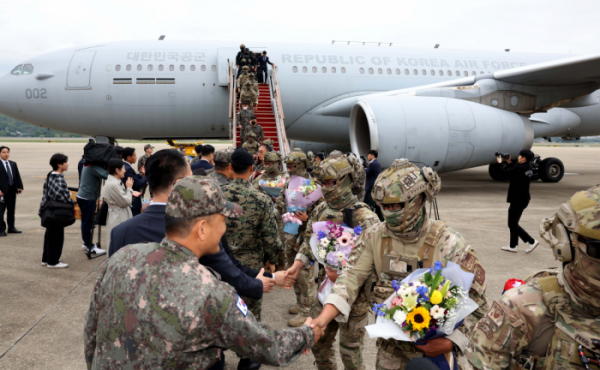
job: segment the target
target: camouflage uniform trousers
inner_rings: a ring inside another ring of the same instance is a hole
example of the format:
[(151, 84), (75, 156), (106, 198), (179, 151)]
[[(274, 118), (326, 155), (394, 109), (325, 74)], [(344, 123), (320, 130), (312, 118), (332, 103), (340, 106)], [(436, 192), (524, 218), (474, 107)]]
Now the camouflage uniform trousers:
[[(327, 325), (324, 335), (312, 346), (312, 352), (315, 358), (318, 370), (337, 370), (337, 366), (334, 346), (336, 334), (339, 328), (340, 336), (339, 350), (343, 365), (346, 370), (365, 370), (362, 350), (366, 331), (365, 327), (368, 321), (368, 307), (364, 305), (355, 314), (351, 311), (347, 323), (339, 322), (333, 320)], [(319, 316), (323, 308), (322, 304), (317, 300), (311, 311), (311, 317), (315, 318)]]
[[(285, 262), (285, 268), (287, 269), (291, 267), (295, 261), (297, 240), (298, 235), (289, 234), (281, 231), (284, 248), (283, 253), (279, 253), (278, 259), (283, 254)], [(302, 301), (303, 291), (306, 291), (306, 281), (309, 277), (306, 275), (309, 273), (302, 268), (297, 277), (296, 283), (293, 286), (296, 297), (296, 303), (301, 307), (303, 306)], [(300, 312), (302, 315), (307, 317), (310, 310), (310, 306), (302, 312)], [(308, 305), (308, 299), (304, 299)]]
[(298, 274), (296, 284), (299, 288), (299, 300), (297, 293), (297, 298), (299, 301), (299, 315), (306, 317), (309, 317), (312, 308), (316, 301), (318, 287), (315, 281), (315, 272), (314, 265), (308, 265), (310, 266), (301, 268)]
[[(239, 252), (234, 251), (233, 253), (236, 258), (242, 265), (258, 270), (262, 269), (264, 266), (264, 258), (262, 254), (252, 253), (248, 251)], [(261, 321), (262, 299), (257, 300), (246, 297), (240, 295), (241, 297), (255, 317), (257, 321)]]

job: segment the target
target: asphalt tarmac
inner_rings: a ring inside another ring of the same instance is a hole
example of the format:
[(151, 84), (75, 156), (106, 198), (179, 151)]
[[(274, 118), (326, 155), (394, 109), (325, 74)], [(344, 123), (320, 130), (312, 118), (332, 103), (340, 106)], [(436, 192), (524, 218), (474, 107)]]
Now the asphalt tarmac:
[[(52, 154), (61, 152), (69, 156), (71, 168), (65, 175), (68, 185), (76, 188), (78, 181), (76, 167), (82, 153), (83, 144), (67, 143), (10, 143), (11, 160), (17, 161), (26, 190), (17, 199), (16, 226), (24, 233), (0, 238), (0, 369), (84, 369), (83, 342), (83, 323), (89, 305), (90, 295), (104, 257), (88, 261), (81, 246), (79, 222), (65, 230), (65, 243), (61, 260), (69, 264), (67, 269), (51, 270), (41, 266), (44, 230), (37, 215), (44, 179), (50, 170), (49, 159)], [(491, 181), (486, 166), (442, 175), (442, 191), (438, 199), (440, 215), (449, 225), (459, 231), (476, 250), (486, 271), (488, 299), (498, 299), (508, 278), (523, 278), (540, 269), (558, 265), (544, 241), (532, 254), (524, 254), (525, 247), (521, 246), (518, 254), (503, 252), (499, 248), (508, 244), (507, 211), (506, 195), (508, 184)], [(534, 151), (544, 157), (555, 156), (565, 163), (567, 175), (558, 184), (536, 182), (531, 185), (532, 200), (521, 220), (521, 225), (535, 238), (539, 239), (539, 225), (542, 218), (550, 216), (575, 192), (600, 183), (600, 148), (577, 148), (533, 147)], [(287, 320), (292, 317), (287, 311), (294, 301), (293, 292), (277, 289), (263, 298), (263, 321), (277, 328), (285, 328)], [(364, 355), (366, 369), (373, 369), (375, 361), (375, 340), (366, 337)], [(315, 368), (313, 355), (303, 355), (289, 369), (304, 369)], [(237, 355), (227, 351), (227, 369), (237, 369)], [(144, 144), (133, 144), (140, 155)], [(158, 144), (156, 150), (166, 148), (166, 144)], [(338, 356), (338, 368), (343, 368)]]

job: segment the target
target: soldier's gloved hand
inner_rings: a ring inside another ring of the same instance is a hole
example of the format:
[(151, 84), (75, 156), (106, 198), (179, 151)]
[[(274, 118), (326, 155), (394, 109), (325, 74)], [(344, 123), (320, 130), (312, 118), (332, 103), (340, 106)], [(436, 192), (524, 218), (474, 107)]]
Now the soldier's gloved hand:
[(264, 275), (264, 268), (262, 268), (259, 272), (256, 278), (257, 279), (261, 281), (263, 285), (263, 293), (268, 293), (272, 290), (273, 290), (276, 283), (275, 279), (269, 278), (265, 276)]
[(453, 349), (453, 343), (449, 339), (445, 338), (437, 338), (428, 341), (426, 345), (415, 345), (416, 348), (424, 352), (427, 356), (431, 357), (435, 357), (443, 354), (451, 352)]

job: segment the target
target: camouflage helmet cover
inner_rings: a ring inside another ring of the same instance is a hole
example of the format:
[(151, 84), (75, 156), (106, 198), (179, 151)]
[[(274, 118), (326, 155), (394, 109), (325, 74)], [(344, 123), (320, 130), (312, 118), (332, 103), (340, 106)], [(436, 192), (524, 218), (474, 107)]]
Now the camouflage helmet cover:
[(294, 163), (298, 165), (299, 164), (303, 162), (306, 164), (307, 160), (307, 156), (303, 152), (299, 152), (294, 149), (294, 151), (289, 154), (288, 155), (285, 159), (286, 164), (292, 164)]
[(349, 161), (346, 155), (342, 155), (340, 151), (338, 155), (333, 153), (320, 163), (319, 166), (313, 169), (313, 174), (318, 181), (339, 180), (350, 174), (352, 176), (354, 169), (352, 165)]
[(568, 262), (572, 260), (573, 256), (571, 250), (571, 236), (568, 235), (569, 232), (574, 233), (573, 238), (577, 238), (577, 234), (591, 239), (600, 240), (600, 185), (597, 185), (585, 191), (577, 192), (569, 201), (561, 205), (559, 209), (552, 217), (543, 219), (540, 228), (540, 235), (550, 246), (555, 256), (559, 261)]
[(272, 139), (268, 138), (264, 140), (263, 143), (266, 144), (271, 145), (271, 147), (274, 143), (274, 141)]
[(411, 163), (406, 159), (396, 159), (389, 168), (382, 172), (376, 180), (372, 192), (372, 196), (375, 201), (382, 204), (404, 203), (412, 200), (420, 194), (424, 192), (429, 202), (433, 201), (441, 189), (441, 180), (436, 172), (429, 167), (423, 167), (423, 170)]
[(245, 49), (245, 47), (246, 49), (245, 44), (241, 44), (240, 47), (240, 49)]
[(271, 152), (267, 152), (264, 156), (263, 161), (266, 162), (277, 162), (281, 163), (282, 160), (280, 155), (276, 152), (272, 151)]
[(248, 71), (249, 69), (249, 67), (247, 66), (243, 66), (242, 69), (244, 71)]
[(252, 138), (256, 139), (256, 137), (257, 137), (255, 133), (251, 131), (251, 133), (250, 131), (247, 135), (248, 137), (252, 137)]
[(168, 197), (166, 208), (166, 214), (171, 217), (176, 218), (191, 218), (207, 216), (215, 214), (221, 214), (227, 217), (231, 217), (236, 218), (242, 215), (243, 211), (240, 205), (234, 203), (228, 202), (223, 194), (219, 185), (214, 179), (206, 177), (198, 177), (190, 176), (182, 179), (175, 184)]

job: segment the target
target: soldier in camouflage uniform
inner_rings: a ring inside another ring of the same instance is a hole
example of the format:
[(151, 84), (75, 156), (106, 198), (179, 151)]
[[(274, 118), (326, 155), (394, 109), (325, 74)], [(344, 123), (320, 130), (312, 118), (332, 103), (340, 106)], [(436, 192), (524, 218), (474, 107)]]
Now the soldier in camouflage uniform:
[(220, 281), (216, 274), (199, 263), (199, 257), (219, 251), (219, 241), (225, 230), (225, 218), (240, 217), (243, 211), (239, 205), (227, 202), (217, 183), (207, 178), (188, 177), (179, 181), (170, 193), (166, 208), (166, 236), (161, 243), (134, 244), (121, 249), (105, 263), (96, 282), (84, 326), (84, 353), (88, 369), (208, 369), (224, 359), (223, 351), (229, 348), (241, 355), (272, 366), (287, 366), (313, 345), (316, 337), (308, 325), (297, 329), (274, 330), (258, 322), (232, 287)]
[[(258, 183), (262, 180), (277, 182), (290, 180), (287, 173), (282, 173), (281, 168), (282, 160), (280, 155), (275, 152), (267, 152), (264, 157), (265, 170), (262, 175), (253, 180), (253, 187), (264, 192)], [(278, 271), (284, 270), (289, 267), (286, 256), (285, 248), (278, 253), (276, 269)], [(282, 231), (284, 226), (281, 217), (277, 217), (277, 225), (279, 234), (282, 241), (285, 241), (285, 233)], [(269, 195), (274, 202), (276, 202), (278, 198), (274, 198)]]
[(476, 369), (505, 369), (510, 367), (525, 369), (583, 369), (580, 350), (589, 358), (597, 359), (600, 354), (600, 250), (600, 184), (585, 191), (578, 192), (551, 217), (543, 220), (540, 229), (541, 236), (551, 247), (556, 258), (563, 263), (564, 268), (550, 272), (546, 271), (534, 274), (524, 285), (506, 291), (499, 302), (494, 302), (489, 312), (477, 324), (471, 336), (469, 360)]
[(233, 171), (231, 168), (231, 156), (234, 150), (232, 148), (228, 148), (217, 151), (214, 156), (214, 160), (215, 164), (214, 171), (207, 176), (214, 179), (222, 186), (230, 184)]
[[(305, 269), (313, 269), (309, 261), (318, 261), (313, 254), (309, 243), (313, 233), (312, 227), (313, 223), (322, 221), (343, 222), (349, 227), (354, 228), (358, 225), (364, 230), (379, 223), (377, 215), (365, 204), (359, 201), (352, 191), (354, 168), (348, 157), (340, 153), (330, 156), (313, 171), (313, 176), (321, 183), (324, 200), (311, 214), (293, 267), (288, 270), (289, 275), (296, 276), (300, 268)], [(327, 325), (324, 336), (313, 347), (312, 351), (316, 360), (317, 368), (323, 370), (336, 370), (337, 366), (333, 345), (339, 327), (340, 335), (340, 353), (345, 369), (364, 369), (362, 349), (370, 303), (362, 289), (359, 297), (352, 305), (347, 323), (340, 323), (333, 321)], [(311, 312), (311, 317), (316, 318), (322, 310), (322, 304), (315, 298)], [(317, 293), (316, 287), (323, 283), (325, 277), (320, 274), (314, 290), (309, 292), (309, 296), (316, 297)], [(334, 283), (338, 275), (335, 270), (325, 267), (326, 273)], [(352, 210), (352, 217), (344, 217), (344, 210)]]
[(247, 129), (250, 124), (251, 117), (254, 116), (253, 112), (249, 109), (248, 104), (242, 104), (242, 108), (239, 112), (238, 117), (238, 129), (240, 129), (240, 137), (242, 142), (246, 142), (246, 133)]
[(263, 128), (257, 123), (257, 119), (255, 116), (251, 116), (250, 124), (247, 129), (247, 132), (253, 132), (256, 134), (256, 138), (259, 143), (263, 141), (265, 137)]
[(356, 180), (353, 184), (352, 192), (356, 195), (359, 201), (363, 202), (365, 197), (366, 191), (365, 189), (366, 185), (366, 172), (361, 164), (359, 159), (352, 152), (348, 157), (353, 164), (354, 170), (354, 175)]
[(372, 297), (376, 303), (382, 303), (393, 293), (392, 280), (400, 280), (409, 274), (408, 269), (401, 271), (394, 262), (400, 257), (415, 270), (418, 266), (429, 267), (439, 260), (445, 268), (448, 261), (456, 262), (463, 270), (475, 274), (469, 295), (481, 307), (463, 321), (462, 325), (449, 336), (431, 340), (425, 347), (390, 339), (377, 338), (377, 369), (402, 369), (410, 359), (433, 353), (432, 346), (447, 354), (455, 345), (459, 366), (463, 367), (469, 363), (464, 356), (468, 343), (467, 337), (476, 322), (487, 312), (485, 271), (479, 262), (472, 247), (468, 245), (462, 236), (443, 222), (429, 219), (426, 211), (425, 200), (432, 201), (441, 188), (441, 181), (436, 173), (426, 166), (422, 170), (405, 159), (398, 159), (377, 178), (371, 195), (381, 206), (385, 221), (362, 232), (341, 274), (328, 296), (322, 313), (315, 322), (323, 328), (333, 319), (344, 322), (348, 320), (352, 306), (363, 291), (370, 291), (370, 277), (374, 272), (377, 281)]
[(238, 94), (241, 93), (241, 92), (245, 85), (245, 83), (249, 76), (249, 68), (248, 66), (244, 66), (243, 68), (242, 66), (242, 73), (238, 78), (237, 80)]
[[(309, 317), (310, 313), (315, 297), (310, 296), (310, 292), (315, 292), (314, 269), (301, 269), (298, 275), (296, 284), (294, 284), (294, 289), (296, 296), (296, 304), (289, 309), (289, 313), (298, 315), (288, 320), (288, 325), (297, 326), (300, 319)], [(287, 265), (291, 266), (294, 262), (297, 252), (297, 246), (302, 244), (302, 237), (306, 229), (308, 217), (320, 202), (316, 202), (304, 213), (296, 213), (299, 219), (304, 218), (303, 223), (299, 228), (298, 235), (294, 235), (285, 233), (284, 241), (284, 247), (286, 255)], [(289, 177), (293, 176), (298, 176), (309, 180), (310, 176), (307, 170), (308, 164), (306, 155), (299, 149), (295, 148), (285, 159)], [(279, 218), (287, 212), (287, 206), (285, 193), (289, 186), (289, 178), (284, 185), (280, 196), (274, 206)]]
[[(257, 96), (260, 96), (260, 93), (257, 80), (256, 81), (255, 73), (249, 73), (248, 78), (249, 82), (250, 80), (252, 84), (251, 89), (255, 92)], [(259, 101), (255, 102), (258, 103), (258, 102)]]
[(253, 155), (257, 153), (259, 146), (259, 145), (256, 141), (256, 134), (253, 132), (248, 132), (246, 136), (247, 136), (247, 141), (241, 146)]
[[(231, 162), (234, 170), (233, 179), (231, 183), (222, 187), (223, 192), (227, 200), (241, 205), (244, 210), (244, 215), (237, 219), (228, 219), (226, 236), (234, 255), (243, 265), (260, 270), (264, 265), (265, 258), (271, 265), (276, 265), (277, 255), (283, 248), (278, 232), (276, 220), (271, 199), (262, 192), (252, 187), (249, 181), (249, 177), (252, 172), (253, 157), (243, 148), (237, 148), (231, 156)], [(261, 316), (261, 300), (244, 299), (258, 321)]]
[(246, 81), (243, 85), (247, 88), (242, 89), (240, 96), (240, 100), (242, 104), (247, 104), (249, 108), (252, 112), (254, 112), (255, 102), (258, 99), (256, 94), (253, 90), (248, 87), (252, 86), (250, 81)]

